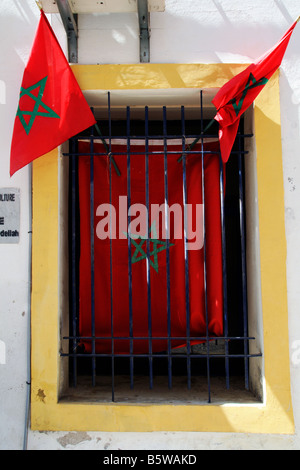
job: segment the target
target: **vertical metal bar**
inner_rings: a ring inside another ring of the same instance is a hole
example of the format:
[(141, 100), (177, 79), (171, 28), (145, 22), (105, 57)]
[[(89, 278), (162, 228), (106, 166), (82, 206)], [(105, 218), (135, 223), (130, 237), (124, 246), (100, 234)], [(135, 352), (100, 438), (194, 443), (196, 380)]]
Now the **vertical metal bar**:
[[(247, 297), (247, 287), (246, 264), (246, 249), (245, 224), (244, 201), (244, 186), (243, 169), (242, 138), (239, 131), (238, 138), (239, 146), (238, 163), (239, 185), (239, 203), (240, 225), (241, 254), (242, 283), (242, 300), (243, 322), (243, 331), (244, 337), (248, 337), (248, 320)], [(248, 340), (244, 338), (244, 356), (245, 386), (246, 390), (249, 390), (249, 360), (247, 356), (248, 352)]]
[(203, 93), (201, 89), (200, 95), (201, 117), (201, 155), (202, 177), (202, 193), (203, 215), (203, 234), (204, 266), (204, 299), (205, 307), (206, 329), (206, 334), (207, 356), (207, 370), (208, 392), (208, 402), (211, 403), (211, 394), (210, 371), (210, 355), (209, 334), (209, 330), (208, 325), (209, 321), (208, 316), (207, 288), (207, 272), (206, 268), (207, 264), (206, 254), (207, 256), (206, 247), (206, 231), (205, 214), (206, 210), (205, 203), (205, 176), (204, 169), (205, 171), (204, 162), (204, 149), (203, 126)]
[[(78, 296), (77, 287), (77, 222), (77, 188), (78, 156), (72, 155), (70, 163), (71, 163), (71, 295), (72, 303), (71, 309), (72, 315), (72, 333), (74, 338), (72, 342), (72, 347), (74, 355), (73, 358), (73, 386), (76, 387), (77, 383), (77, 359), (76, 355), (77, 345), (77, 324), (78, 320), (77, 315), (77, 294)], [(76, 152), (76, 143), (73, 138), (71, 141), (71, 151), (74, 155)]]
[(150, 223), (149, 190), (149, 124), (148, 105), (145, 108), (145, 188), (146, 194), (147, 222), (147, 256), (146, 260), (147, 278), (147, 296), (148, 316), (149, 356), (149, 386), (151, 390), (153, 387), (153, 373), (152, 340), (152, 324), (151, 301), (151, 286), (150, 263), (150, 241), (149, 239), (151, 235), (150, 230)]
[(169, 239), (170, 235), (169, 228), (169, 221), (168, 188), (168, 173), (167, 150), (167, 121), (166, 108), (164, 105), (163, 110), (163, 125), (164, 147), (164, 180), (165, 202), (165, 221), (166, 243), (166, 254), (167, 276), (167, 319), (168, 341), (168, 385), (170, 389), (172, 386), (172, 369), (171, 346), (171, 322), (170, 299), (170, 269), (169, 246)]
[[(113, 274), (112, 251), (112, 215), (110, 210), (109, 218), (110, 228), (110, 292), (111, 314), (111, 367), (112, 371), (111, 374), (112, 396), (112, 400), (114, 403), (114, 384), (115, 380), (114, 365), (114, 335), (113, 312)], [(111, 111), (110, 92), (108, 92), (108, 113), (109, 135), (109, 191), (110, 209), (112, 206), (112, 157), (111, 138), (112, 134), (111, 129)]]
[(77, 19), (77, 15), (72, 12), (70, 5), (68, 0), (56, 0), (57, 6), (65, 29), (68, 41), (68, 56), (69, 62), (74, 63), (78, 63), (78, 34)]
[(128, 105), (126, 115), (127, 143), (127, 203), (128, 225), (128, 265), (129, 287), (129, 325), (130, 347), (130, 387), (133, 388), (133, 372), (134, 368), (133, 355), (133, 322), (132, 299), (132, 270), (131, 247), (131, 241), (130, 224), (131, 216), (130, 218), (131, 195), (131, 186), (130, 149), (130, 108)]
[(140, 42), (140, 62), (144, 63), (150, 61), (150, 16), (148, 10), (148, 0), (137, 0), (138, 18), (139, 22)]
[(182, 157), (183, 180), (183, 199), (184, 221), (184, 245), (185, 267), (185, 285), (186, 307), (186, 324), (187, 346), (187, 379), (188, 389), (192, 388), (191, 387), (191, 361), (190, 326), (190, 310), (189, 287), (189, 265), (188, 261), (187, 240), (188, 221), (187, 220), (187, 191), (186, 168), (186, 156), (185, 149), (186, 151), (185, 134), (185, 120), (184, 105), (181, 108), (181, 116), (182, 138), (182, 151), (183, 159)]
[[(226, 232), (225, 225), (224, 202), (224, 168), (222, 159), (220, 154), (219, 160), (220, 170), (220, 197), (221, 219), (221, 227), (222, 249), (222, 267), (223, 289), (223, 308), (224, 330), (224, 336), (228, 338), (228, 313), (227, 290), (227, 274), (226, 251)], [(226, 385), (228, 390), (230, 385), (229, 380), (229, 359), (228, 355), (229, 353), (229, 349), (228, 340), (225, 339), (225, 363)]]
[[(90, 154), (91, 152), (90, 161), (90, 243), (91, 265), (91, 325), (92, 347), (92, 383), (94, 387), (96, 383), (96, 368), (95, 345), (95, 286), (94, 255), (94, 154), (94, 141), (92, 137), (90, 140)], [(94, 134), (94, 130), (92, 126), (91, 131), (91, 138)]]

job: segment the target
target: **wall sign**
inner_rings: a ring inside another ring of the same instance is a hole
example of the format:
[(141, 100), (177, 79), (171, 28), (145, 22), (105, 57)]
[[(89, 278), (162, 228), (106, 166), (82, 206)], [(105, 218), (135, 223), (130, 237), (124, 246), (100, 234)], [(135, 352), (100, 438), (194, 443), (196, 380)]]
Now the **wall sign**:
[(20, 221), (20, 188), (0, 188), (0, 244), (8, 244), (19, 243)]

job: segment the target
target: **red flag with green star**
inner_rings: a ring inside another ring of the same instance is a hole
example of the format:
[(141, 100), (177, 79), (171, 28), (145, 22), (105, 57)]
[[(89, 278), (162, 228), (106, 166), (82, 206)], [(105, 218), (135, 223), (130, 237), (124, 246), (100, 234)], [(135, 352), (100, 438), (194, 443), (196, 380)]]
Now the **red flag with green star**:
[(270, 50), (240, 73), (227, 82), (219, 91), (212, 101), (218, 111), (214, 119), (219, 122), (219, 136), (221, 152), (223, 161), (227, 162), (236, 136), (239, 124), (240, 118), (246, 109), (250, 106), (266, 84), (270, 78), (280, 66), (291, 36), (294, 29), (299, 19), (297, 19), (290, 28), (276, 45)]
[(48, 21), (42, 9), (36, 34), (28, 62), (24, 72), (20, 93), (19, 103), (14, 125), (11, 147), (10, 166), (10, 172), (11, 176), (18, 170), (39, 157), (52, 150), (73, 136), (94, 124), (95, 120), (93, 115)]
[[(223, 336), (223, 286), (220, 187), (219, 142), (204, 142), (204, 166), (205, 190), (206, 279), (204, 273), (204, 252), (202, 234), (202, 213), (197, 212), (197, 204), (202, 204), (202, 163), (199, 153), (202, 149), (202, 143), (194, 147), (195, 154), (188, 155), (186, 170), (186, 185), (188, 206), (193, 208), (190, 215), (195, 233), (190, 232), (184, 221), (183, 168), (178, 162), (178, 155), (182, 150), (182, 143), (172, 139), (167, 142), (167, 156), (162, 142), (150, 140), (147, 150), (149, 154), (147, 178), (145, 141), (132, 139), (130, 143), (130, 164), (128, 165), (128, 150), (126, 140), (118, 139), (111, 141), (111, 150), (120, 174), (113, 170), (110, 177), (107, 151), (103, 143), (94, 142), (94, 155), (93, 162), (86, 156), (91, 151), (89, 142), (79, 141), (78, 150), (81, 154), (78, 159), (80, 229), (79, 291), (79, 333), (82, 338), (81, 345), (87, 353), (92, 351), (91, 335), (99, 338), (95, 341), (95, 352), (102, 354), (128, 354), (132, 345), (132, 351), (137, 354), (149, 353), (149, 348), (156, 353), (175, 347), (186, 345), (186, 335), (193, 337), (191, 344), (201, 343), (208, 329), (210, 337)], [(177, 210), (170, 217), (168, 249), (165, 228), (165, 214), (159, 212), (165, 201), (165, 158), (167, 159), (168, 187), (168, 207)], [(91, 228), (91, 208), (90, 189), (91, 163), (93, 168), (94, 182), (93, 219), (95, 229)], [(185, 234), (190, 241), (200, 241), (185, 251)], [(148, 183), (149, 201), (146, 215), (143, 211), (146, 207), (146, 182)], [(149, 267), (147, 263), (148, 255), (147, 240), (149, 244)], [(130, 187), (130, 203), (128, 195), (128, 183)], [(90, 255), (93, 239), (93, 257)], [(149, 214), (149, 224), (145, 223)], [(129, 233), (131, 241), (128, 245)]]

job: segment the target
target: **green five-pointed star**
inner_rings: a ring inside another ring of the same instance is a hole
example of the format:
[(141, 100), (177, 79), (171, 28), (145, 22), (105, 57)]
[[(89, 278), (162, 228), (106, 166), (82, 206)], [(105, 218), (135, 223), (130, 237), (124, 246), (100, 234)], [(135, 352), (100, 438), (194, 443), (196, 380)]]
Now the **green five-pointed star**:
[[(24, 128), (27, 134), (28, 135), (37, 116), (41, 116), (51, 118), (61, 118), (48, 106), (42, 102), (42, 99), (48, 77), (46, 76), (35, 84), (27, 88), (21, 87), (20, 95), (20, 99), (26, 95), (31, 98), (35, 102), (33, 111), (20, 110), (20, 103), (17, 111), (17, 116), (19, 117)], [(31, 93), (34, 90), (39, 87), (38, 97)], [(24, 117), (25, 115), (30, 116), (29, 122), (27, 123)], [(41, 106), (45, 111), (38, 111)]]
[(232, 104), (236, 113), (236, 116), (238, 116), (240, 112), (243, 105), (244, 100), (246, 96), (249, 91), (250, 90), (256, 87), (265, 85), (268, 81), (268, 79), (264, 77), (257, 81), (253, 75), (254, 74), (250, 73), (247, 83), (243, 91), (240, 95), (239, 103), (238, 101), (237, 103), (237, 98), (232, 99), (229, 103)]
[[(158, 262), (158, 258), (157, 254), (162, 251), (167, 249), (167, 242), (162, 241), (157, 239), (157, 234), (155, 221), (154, 221), (149, 231), (153, 238), (149, 238), (149, 242), (152, 243), (152, 249), (149, 253), (149, 260), (150, 264), (155, 270), (157, 273), (159, 267)], [(138, 236), (131, 233), (131, 241), (136, 249), (131, 259), (131, 262), (134, 263), (141, 261), (147, 258), (147, 237)], [(145, 242), (145, 250), (142, 248)], [(169, 243), (169, 246), (173, 246), (174, 244)], [(140, 240), (140, 242), (137, 241)]]

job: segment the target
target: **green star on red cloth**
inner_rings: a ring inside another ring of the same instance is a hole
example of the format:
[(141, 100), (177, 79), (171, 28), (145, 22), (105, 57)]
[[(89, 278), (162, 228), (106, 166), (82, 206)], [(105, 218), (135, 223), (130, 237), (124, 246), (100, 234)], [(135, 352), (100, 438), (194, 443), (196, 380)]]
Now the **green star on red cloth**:
[[(162, 241), (157, 239), (156, 223), (154, 221), (150, 228), (149, 233), (153, 237), (149, 238), (147, 236), (139, 236), (134, 234), (130, 234), (131, 242), (136, 248), (134, 253), (131, 259), (131, 262), (134, 263), (147, 259), (147, 240), (149, 239), (149, 243), (152, 244), (152, 249), (149, 249), (149, 260), (150, 264), (158, 274), (159, 265), (158, 262), (158, 253), (159, 253), (167, 249), (167, 242)], [(175, 244), (169, 243), (169, 247)], [(145, 250), (144, 247), (144, 243), (145, 245)], [(125, 235), (128, 236), (128, 234)]]
[[(51, 118), (61, 118), (48, 106), (42, 102), (42, 99), (48, 77), (46, 76), (35, 84), (27, 88), (21, 87), (19, 104), (17, 112), (17, 116), (19, 117), (27, 135), (28, 135), (37, 116), (41, 116)], [(27, 96), (35, 102), (34, 107), (32, 111), (28, 110), (20, 110), (20, 102), (23, 96)], [(38, 95), (36, 96), (31, 92), (38, 88), (39, 88)], [(24, 116), (30, 116), (29, 122), (27, 123)], [(40, 107), (44, 109), (44, 111), (39, 111)]]

